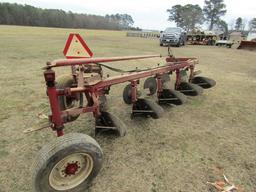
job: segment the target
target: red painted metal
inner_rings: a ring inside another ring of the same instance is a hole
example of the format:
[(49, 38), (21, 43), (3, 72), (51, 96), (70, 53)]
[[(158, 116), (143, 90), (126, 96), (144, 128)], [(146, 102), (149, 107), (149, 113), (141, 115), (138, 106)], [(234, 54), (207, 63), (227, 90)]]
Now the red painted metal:
[(56, 126), (55, 128), (57, 129), (63, 126), (62, 121), (60, 117), (61, 113), (61, 112), (58, 101), (58, 97), (56, 89), (56, 87), (48, 87), (47, 90), (48, 98), (49, 96), (50, 105), (52, 112), (52, 120)]
[(80, 65), (96, 63), (105, 62), (112, 62), (130, 60), (134, 60), (150, 58), (161, 57), (161, 55), (143, 55), (141, 56), (135, 56), (117, 57), (111, 57), (95, 58), (91, 58), (73, 59), (63, 59), (55, 60), (49, 63), (48, 68), (53, 67), (70, 66), (76, 65)]
[(96, 117), (100, 116), (101, 112), (100, 111), (99, 103), (100, 105), (99, 98), (99, 93), (101, 92), (94, 91), (96, 92), (92, 92), (91, 95), (92, 100), (94, 104), (93, 106), (94, 108), (94, 112), (93, 110), (94, 117)]
[(137, 80), (133, 80), (132, 82), (131, 80), (132, 92), (132, 103), (136, 102), (137, 100)]
[[(106, 79), (103, 80), (97, 84), (96, 85), (85, 88), (85, 90), (88, 89), (100, 89), (109, 86), (122, 83), (136, 79), (140, 79), (145, 77), (154, 76), (154, 75), (167, 73), (171, 71), (173, 71), (187, 67), (190, 67), (190, 65), (194, 65), (187, 62), (183, 61), (178, 64), (168, 63), (166, 64), (168, 65), (158, 67), (147, 71), (138, 72), (130, 73), (118, 76), (110, 77)], [(71, 88), (71, 92), (73, 92), (72, 90)]]
[(63, 128), (62, 128), (58, 130), (57, 131), (57, 137), (63, 136), (64, 134)]
[(186, 61), (187, 62), (192, 61), (198, 64), (198, 59), (196, 58), (181, 58), (171, 57), (167, 57), (166, 60), (166, 62), (177, 62)]
[(175, 88), (177, 89), (180, 84), (181, 79), (180, 70), (176, 69), (176, 77)]
[[(159, 96), (163, 90), (161, 76), (167, 73), (176, 72), (176, 81), (175, 86), (177, 87), (180, 82), (180, 70), (190, 69), (190, 80), (194, 72), (194, 67), (199, 61), (195, 58), (184, 58), (166, 57), (166, 65), (138, 72), (126, 73), (118, 76), (108, 77), (105, 79), (102, 78), (102, 69), (99, 67), (96, 72), (100, 75), (101, 80), (93, 84), (89, 85), (83, 83), (83, 74), (88, 72), (84, 71), (89, 64), (94, 64), (90, 66), (95, 68), (95, 64), (102, 62), (110, 62), (142, 59), (160, 57), (160, 55), (147, 55), (145, 56), (133, 56), (117, 57), (95, 58), (66, 59), (56, 60), (47, 63), (46, 71), (44, 73), (47, 86), (47, 93), (49, 98), (52, 114), (49, 119), (52, 124), (52, 128), (57, 132), (57, 136), (61, 136), (64, 134), (63, 130), (64, 124), (68, 122), (68, 116), (77, 115), (90, 112), (94, 114), (94, 117), (101, 116), (99, 96), (106, 94), (110, 87), (114, 85), (126, 82), (130, 82), (132, 86), (132, 101), (134, 104), (137, 100), (137, 87), (138, 81), (142, 78), (153, 76), (157, 79), (158, 90), (157, 92)], [(52, 67), (60, 67), (63, 66), (72, 66), (72, 73), (76, 86), (71, 88), (59, 89), (55, 88), (55, 73), (52, 69)], [(81, 93), (85, 94), (87, 101), (87, 105), (61, 111), (58, 101), (58, 96), (70, 96), (75, 93)], [(76, 70), (79, 68), (80, 72)]]
[(83, 39), (80, 35), (81, 34), (70, 34), (66, 43), (65, 47), (63, 51), (64, 57), (65, 55), (67, 59), (68, 57), (69, 59), (76, 58), (85, 58), (83, 57), (69, 57), (67, 56), (66, 55), (70, 47), (72, 41), (75, 36), (79, 41), (83, 47), (89, 55), (91, 58), (93, 55), (93, 53), (89, 48)]
[(194, 69), (195, 67), (194, 66), (190, 66), (190, 73), (189, 78), (189, 82), (191, 82), (194, 77)]
[(163, 85), (161, 77), (161, 75), (157, 75), (157, 88), (158, 88), (157, 92), (158, 96), (162, 93), (160, 92), (163, 92)]
[(52, 70), (49, 70), (45, 71), (44, 75), (47, 86), (47, 93), (49, 100), (52, 113), (51, 117), (50, 119), (53, 125), (53, 127), (52, 128), (57, 131), (57, 136), (61, 136), (64, 134), (63, 131), (64, 124), (61, 116), (61, 110), (59, 106), (58, 99), (58, 92), (55, 86), (55, 72)]
[(70, 163), (72, 164), (68, 163), (67, 168), (66, 166), (65, 173), (68, 175), (75, 175), (79, 168), (79, 167), (77, 163)]
[(130, 73), (125, 74), (117, 76), (107, 78), (94, 85), (90, 86), (80, 87), (67, 89), (69, 90), (66, 91), (72, 93), (77, 92), (89, 91), (93, 92), (97, 91), (109, 86), (122, 83), (129, 81), (133, 81), (135, 79), (139, 79), (160, 74), (168, 73), (168, 72), (177, 70), (187, 67), (189, 67), (194, 64), (190, 62), (190, 63), (183, 61), (178, 64), (171, 63), (167, 63), (167, 65), (158, 67), (157, 68), (146, 71)]

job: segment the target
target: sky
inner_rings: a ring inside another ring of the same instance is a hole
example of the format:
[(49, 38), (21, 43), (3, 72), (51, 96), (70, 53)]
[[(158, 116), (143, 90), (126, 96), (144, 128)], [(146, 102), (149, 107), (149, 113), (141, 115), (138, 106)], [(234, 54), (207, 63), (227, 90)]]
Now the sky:
[[(78, 13), (94, 14), (101, 15), (120, 13), (126, 13), (132, 16), (135, 22), (133, 26), (138, 27), (145, 29), (149, 29), (162, 30), (166, 28), (166, 27), (175, 26), (175, 23), (168, 21), (168, 14), (166, 10), (177, 4), (185, 5), (186, 4), (199, 4), (202, 8), (204, 4), (204, 0), (159, 0), (155, 1), (143, 0), (130, 0), (126, 1), (118, 0), (72, 0), (73, 1), (67, 0), (0, 0), (0, 2), (8, 2), (13, 3), (26, 4), (42, 8), (62, 9), (66, 11), (70, 11)], [(244, 0), (240, 1), (236, 0), (223, 0), (226, 5), (227, 12), (223, 19), (229, 24), (234, 23), (236, 18), (241, 17), (248, 21), (254, 17), (256, 17), (256, 0)]]

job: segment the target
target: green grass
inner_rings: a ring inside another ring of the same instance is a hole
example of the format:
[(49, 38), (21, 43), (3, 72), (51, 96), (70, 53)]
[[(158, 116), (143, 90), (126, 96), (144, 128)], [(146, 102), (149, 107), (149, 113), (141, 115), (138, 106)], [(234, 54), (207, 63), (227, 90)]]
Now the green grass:
[(0, 140), (0, 158), (4, 158), (5, 157), (9, 154), (8, 151), (7, 152), (5, 148), (7, 145), (8, 141), (4, 140)]

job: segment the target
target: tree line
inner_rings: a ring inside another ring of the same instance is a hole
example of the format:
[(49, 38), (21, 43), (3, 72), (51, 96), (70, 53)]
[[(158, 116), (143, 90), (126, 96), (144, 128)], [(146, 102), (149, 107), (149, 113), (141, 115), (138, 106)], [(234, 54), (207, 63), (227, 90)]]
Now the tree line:
[[(215, 29), (223, 31), (224, 33), (228, 33), (228, 25), (225, 21), (220, 18), (225, 15), (227, 11), (226, 6), (223, 0), (205, 0), (203, 9), (197, 3), (196, 5), (188, 4), (183, 6), (178, 4), (179, 5), (175, 5), (171, 7), (173, 8), (166, 10), (169, 14), (169, 16), (168, 20), (170, 21), (174, 21), (177, 25), (177, 26), (182, 28), (187, 31), (191, 31), (196, 27), (201, 25), (206, 22), (209, 26), (209, 30), (215, 30)], [(246, 21), (247, 20), (244, 20), (240, 17), (238, 17), (235, 22), (230, 26), (231, 30), (243, 31), (245, 29)], [(256, 18), (253, 18), (249, 23), (249, 30), (256, 30)]]
[(134, 23), (133, 19), (130, 15), (126, 14), (116, 14), (103, 16), (87, 14), (80, 14), (71, 12), (71, 11), (67, 12), (57, 9), (44, 9), (38, 8), (28, 5), (24, 5), (5, 3), (0, 3), (0, 24), (13, 25), (36, 26), (49, 27), (72, 28), (104, 29), (118, 30), (127, 29), (132, 29), (139, 30), (139, 28), (134, 28), (132, 27)]

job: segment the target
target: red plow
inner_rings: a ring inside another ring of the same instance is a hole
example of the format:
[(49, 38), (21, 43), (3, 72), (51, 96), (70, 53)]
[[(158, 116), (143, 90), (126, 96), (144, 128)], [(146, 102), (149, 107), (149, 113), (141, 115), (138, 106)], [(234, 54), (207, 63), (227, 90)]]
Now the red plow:
[[(89, 185), (91, 180), (97, 175), (101, 168), (103, 160), (103, 153), (98, 143), (91, 137), (85, 134), (75, 133), (64, 134), (64, 125), (75, 120), (83, 113), (92, 113), (95, 119), (94, 133), (96, 135), (106, 131), (111, 131), (116, 133), (120, 136), (125, 136), (127, 127), (116, 115), (109, 113), (106, 105), (107, 97), (111, 92), (111, 87), (117, 84), (128, 82), (123, 91), (123, 97), (124, 103), (131, 105), (131, 117), (135, 118), (139, 116), (144, 117), (161, 118), (164, 111), (161, 105), (182, 105), (186, 100), (186, 96), (196, 96), (203, 93), (203, 89), (207, 89), (212, 87), (216, 84), (214, 80), (201, 76), (197, 76), (197, 71), (195, 71), (195, 66), (199, 61), (195, 58), (177, 58), (171, 55), (166, 56), (164, 65), (149, 69), (124, 71), (102, 63), (124, 61), (163, 57), (160, 55), (147, 55), (145, 56), (107, 57), (103, 58), (79, 58), (55, 60), (47, 63), (46, 67), (44, 67), (44, 74), (51, 111), (49, 117), (50, 127), (58, 136), (57, 140), (50, 144), (45, 145), (40, 151), (36, 159), (36, 163), (34, 169), (33, 186), (35, 191), (39, 192), (50, 191), (84, 191)], [(157, 100), (155, 101), (143, 98), (138, 86), (142, 78), (146, 78), (143, 86), (148, 95), (157, 95)], [(58, 67), (65, 67), (68, 66), (71, 68), (71, 73), (57, 78), (54, 69)], [(120, 75), (111, 77), (104, 77), (104, 67), (121, 73)], [(175, 74), (174, 89), (170, 89), (171, 80), (170, 75)]]

